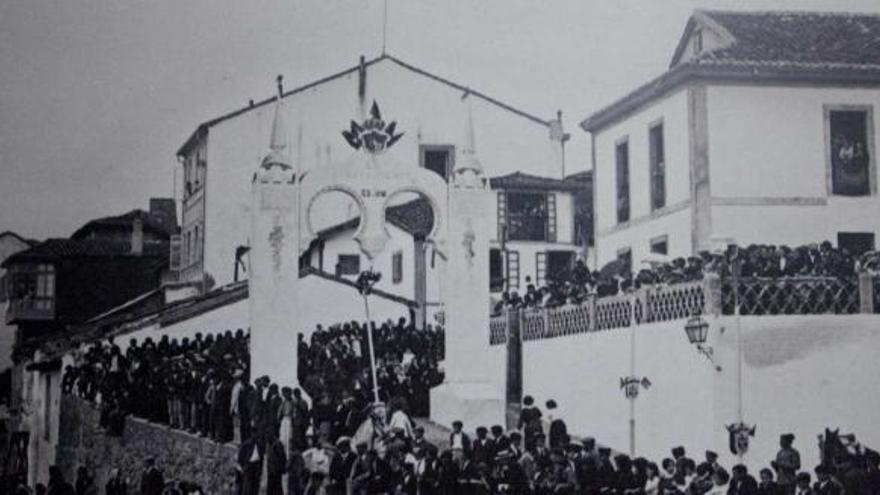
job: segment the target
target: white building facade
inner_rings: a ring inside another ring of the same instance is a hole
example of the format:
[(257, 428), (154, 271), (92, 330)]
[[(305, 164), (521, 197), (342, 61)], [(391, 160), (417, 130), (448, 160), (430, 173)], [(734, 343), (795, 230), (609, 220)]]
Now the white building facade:
[[(743, 13), (697, 11), (690, 19), (667, 72), (583, 121), (581, 127), (592, 135), (594, 176), (595, 262), (599, 265), (618, 259), (638, 262), (654, 255), (684, 256), (715, 247), (720, 243), (795, 245), (828, 241), (857, 253), (876, 248), (875, 237), (880, 234), (878, 212), (875, 108), (880, 102), (880, 50), (877, 43), (880, 17), (871, 15), (781, 12)], [(822, 42), (823, 34), (834, 33), (840, 44)]]
[[(466, 87), (431, 74), (387, 54), (326, 78), (284, 93), (282, 105), (292, 157), (298, 169), (306, 172), (343, 160), (355, 152), (341, 135), (353, 121), (362, 122), (376, 101), (386, 122), (397, 121), (397, 131), (405, 134), (395, 146), (397, 156), (410, 158), (413, 167), (426, 167), (448, 178), (462, 147), (466, 112), (472, 111), (478, 137), (481, 159), (488, 177), (521, 171), (539, 176), (561, 179), (563, 163), (563, 131), (558, 115), (547, 119), (534, 116)], [(267, 148), (274, 107), (266, 100), (200, 125), (177, 153), (184, 169), (181, 279), (201, 280), (208, 275), (218, 286), (235, 279), (236, 251), (250, 244), (248, 233), (250, 177)], [(356, 214), (339, 197), (334, 203), (327, 201), (311, 219), (316, 232), (346, 221)], [(246, 267), (239, 263), (239, 279), (246, 277)]]

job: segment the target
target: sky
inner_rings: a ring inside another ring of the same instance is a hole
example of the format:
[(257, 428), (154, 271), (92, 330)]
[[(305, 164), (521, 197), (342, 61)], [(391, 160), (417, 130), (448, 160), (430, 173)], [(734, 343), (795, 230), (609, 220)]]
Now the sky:
[[(66, 237), (89, 219), (147, 207), (150, 197), (171, 197), (174, 188), (175, 152), (199, 123), (273, 94), (275, 75), (283, 74), (288, 89), (355, 65), (360, 55), (376, 57), (382, 48), (383, 0), (112, 0), (0, 0), (0, 231), (11, 230), (32, 238)], [(387, 52), (412, 64), (485, 93), (528, 112), (549, 118), (562, 109), (567, 130), (573, 135), (566, 159), (572, 172), (589, 168), (588, 135), (577, 127), (577, 122), (665, 70), (690, 13), (696, 8), (742, 10), (818, 10), (880, 12), (879, 0), (434, 0), (388, 0)]]

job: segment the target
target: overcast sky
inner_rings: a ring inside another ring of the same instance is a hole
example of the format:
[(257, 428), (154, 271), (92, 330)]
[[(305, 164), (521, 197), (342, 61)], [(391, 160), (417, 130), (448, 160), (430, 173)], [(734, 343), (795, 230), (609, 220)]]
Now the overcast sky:
[[(288, 89), (354, 65), (361, 54), (373, 57), (381, 52), (382, 0), (268, 0), (250, 3), (239, 0), (0, 0), (0, 232), (9, 229), (34, 238), (67, 236), (88, 219), (146, 207), (150, 196), (169, 196), (172, 192), (175, 151), (198, 123), (272, 94), (275, 74), (284, 74)], [(441, 1), (389, 0), (388, 52), (410, 63), (479, 90), (529, 112), (549, 118), (560, 108), (574, 140), (567, 160), (573, 170), (587, 169), (586, 135), (576, 127), (580, 119), (665, 70), (689, 14), (694, 8), (880, 11), (878, 0), (717, 0), (564, 0), (501, 0)]]

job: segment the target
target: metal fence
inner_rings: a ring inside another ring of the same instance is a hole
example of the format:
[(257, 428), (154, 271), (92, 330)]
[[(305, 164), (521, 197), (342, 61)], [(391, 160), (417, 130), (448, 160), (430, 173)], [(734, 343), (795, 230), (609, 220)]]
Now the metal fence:
[(860, 311), (860, 293), (857, 279), (843, 279), (828, 277), (810, 277), (812, 278), (744, 279), (737, 284), (739, 290), (735, 291), (732, 281), (726, 279), (722, 284), (722, 314), (729, 315), (735, 313), (735, 299), (738, 292), (741, 315), (799, 315), (822, 314), (854, 314)]
[[(634, 316), (637, 323), (650, 323), (681, 320), (700, 314), (734, 315), (736, 297), (732, 280), (715, 278), (667, 286), (650, 286), (629, 293), (599, 298), (590, 296), (582, 304), (548, 308), (525, 309), (519, 312), (519, 326), (523, 341), (550, 338), (629, 327)], [(859, 277), (844, 279), (829, 277), (805, 277), (772, 279), (750, 278), (740, 279), (737, 283), (741, 314), (748, 316), (775, 315), (853, 314), (863, 312), (880, 313), (880, 275), (874, 275), (860, 282)], [(492, 317), (490, 321), (490, 345), (499, 345), (507, 342), (508, 326), (507, 315)]]

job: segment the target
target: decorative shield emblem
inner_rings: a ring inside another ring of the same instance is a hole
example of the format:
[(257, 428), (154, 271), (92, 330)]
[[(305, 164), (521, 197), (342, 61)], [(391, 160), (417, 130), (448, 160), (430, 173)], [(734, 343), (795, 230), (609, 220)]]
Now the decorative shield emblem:
[(726, 427), (729, 433), (729, 447), (732, 454), (740, 456), (747, 453), (749, 446), (749, 437), (755, 436), (756, 426), (749, 426), (743, 423), (734, 423), (736, 424), (727, 425)]
[(651, 384), (650, 380), (646, 377), (640, 378), (633, 376), (620, 378), (620, 387), (624, 390), (626, 399), (634, 399), (638, 397), (640, 387), (649, 388)]
[(363, 149), (371, 153), (380, 153), (394, 144), (403, 136), (403, 133), (396, 133), (396, 120), (386, 124), (382, 117), (377, 103), (374, 101), (370, 111), (370, 117), (361, 124), (359, 124), (354, 121), (350, 121), (350, 129), (342, 132), (343, 136), (350, 145), (355, 149)]

